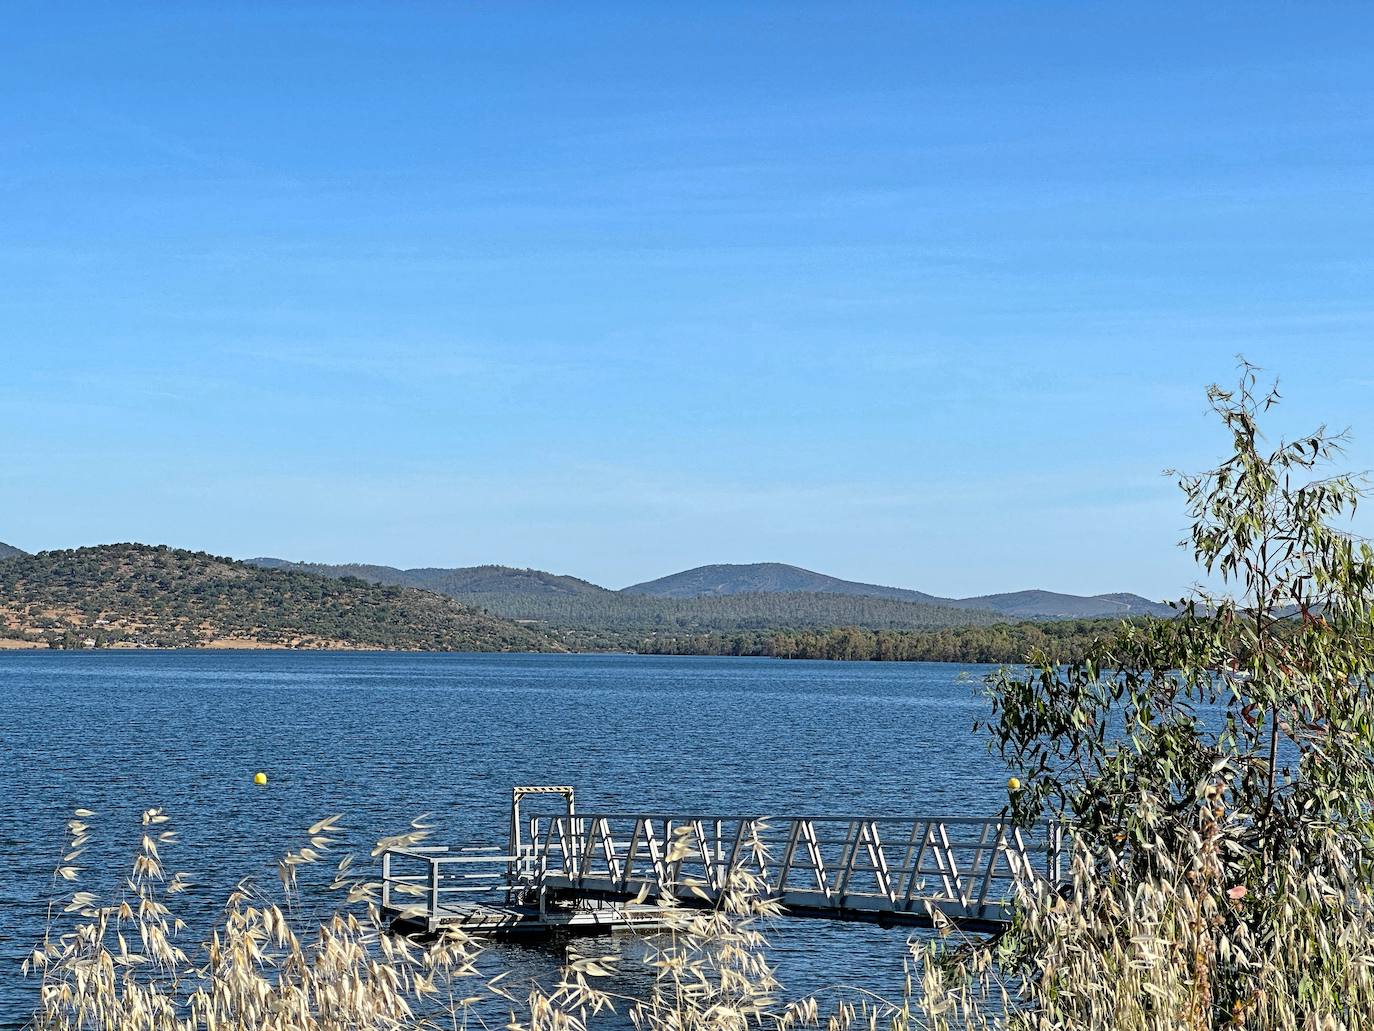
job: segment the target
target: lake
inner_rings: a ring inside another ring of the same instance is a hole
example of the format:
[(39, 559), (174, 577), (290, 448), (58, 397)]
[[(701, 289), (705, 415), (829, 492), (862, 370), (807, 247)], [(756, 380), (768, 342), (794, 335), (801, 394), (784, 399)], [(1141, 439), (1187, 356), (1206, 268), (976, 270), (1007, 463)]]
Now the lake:
[[(132, 857), (138, 813), (152, 805), (166, 808), (181, 839), (164, 858), (169, 869), (186, 870), (197, 885), (181, 899), (194, 927), (218, 906), (237, 879), (252, 875), (272, 884), (277, 856), (302, 842), (305, 828), (321, 816), (341, 812), (354, 840), (365, 846), (423, 813), (431, 814), (437, 840), (503, 844), (512, 784), (574, 784), (580, 809), (883, 815), (990, 815), (1003, 805), (1005, 772), (970, 727), (988, 708), (974, 692), (991, 666), (612, 655), (482, 655), (379, 653), (101, 651), (97, 652), (0, 652), (0, 748), (5, 758), (0, 830), (0, 1027), (19, 1024), (32, 1007), (33, 985), (22, 980), (17, 964), (39, 935), (70, 810), (83, 805), (97, 813), (85, 887), (107, 890)], [(789, 919), (770, 933), (784, 983), (792, 994), (842, 982), (896, 992), (907, 931)], [(499, 946), (486, 957), (486, 972), (509, 966), (516, 976), (546, 979), (557, 964), (552, 950)], [(271, 777), (266, 788), (251, 783), (258, 769)]]

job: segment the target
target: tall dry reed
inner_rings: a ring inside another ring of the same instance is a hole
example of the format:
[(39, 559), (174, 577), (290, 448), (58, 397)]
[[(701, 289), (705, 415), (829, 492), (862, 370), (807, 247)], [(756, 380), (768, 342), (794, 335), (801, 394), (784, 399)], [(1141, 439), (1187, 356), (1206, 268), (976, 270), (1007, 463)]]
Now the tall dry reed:
[[(270, 891), (244, 880), (229, 896), (207, 940), (193, 947), (182, 942), (187, 926), (172, 908), (189, 879), (164, 865), (177, 837), (163, 811), (144, 812), (141, 842), (127, 879), (108, 900), (82, 887), (81, 859), (90, 842), (92, 813), (77, 810), (55, 879), (65, 889), (50, 909), (49, 931), (24, 964), (38, 987), (32, 1026), (38, 1031), (335, 1031), (488, 1027), (493, 1007), (502, 1007), (507, 1031), (584, 1031), (613, 1012), (643, 1031), (745, 1031), (750, 1028), (894, 1031), (969, 1031), (1003, 1027), (1023, 1031), (1178, 1031), (1182, 1029), (1244, 1028), (1260, 1031), (1374, 1028), (1374, 896), (1349, 844), (1332, 830), (1320, 879), (1297, 854), (1273, 862), (1270, 894), (1258, 899), (1225, 883), (1223, 855), (1232, 844), (1223, 820), (1204, 825), (1189, 849), (1160, 859), (1157, 875), (1142, 884), (1078, 854), (1068, 887), (1032, 883), (1023, 890), (1013, 941), (990, 942), (962, 934), (933, 914), (939, 935), (906, 942), (907, 977), (888, 996), (842, 986), (789, 1002), (769, 958), (766, 928), (780, 913), (763, 873), (767, 858), (760, 840), (749, 843), (755, 862), (737, 864), (720, 904), (706, 909), (657, 901), (663, 932), (644, 940), (653, 987), (636, 997), (617, 993), (618, 958), (569, 952), (557, 984), (517, 991), (478, 970), (479, 943), (457, 932), (421, 942), (388, 933), (378, 903), (379, 885), (356, 875), (353, 856), (332, 860), (342, 832), (337, 817), (319, 821), (279, 864), (279, 884)], [(302, 916), (298, 872), (325, 861), (337, 907), (323, 920)], [(1253, 922), (1229, 918), (1243, 906), (1276, 906), (1275, 933), (1260, 941), (1245, 931)], [(1246, 972), (1244, 997), (1217, 998), (1221, 970)], [(418, 844), (429, 830), (418, 820), (407, 831), (378, 843), (377, 849)], [(671, 844), (670, 863), (687, 853), (681, 837)]]

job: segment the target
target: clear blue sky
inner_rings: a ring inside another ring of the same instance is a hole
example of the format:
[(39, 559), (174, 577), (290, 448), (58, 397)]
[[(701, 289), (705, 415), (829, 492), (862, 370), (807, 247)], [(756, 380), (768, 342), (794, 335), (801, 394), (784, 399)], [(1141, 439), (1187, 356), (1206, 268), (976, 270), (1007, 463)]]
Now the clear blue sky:
[(704, 562), (782, 560), (843, 576), (960, 595), (1025, 587), (1175, 595), (1193, 581), (1179, 496), (1161, 469), (1209, 465), (1225, 442), (1205, 413), (1205, 383), (1231, 379), (1236, 351), (1280, 374), (1288, 400), (1275, 425), (1297, 433), (1320, 421), (1355, 429), (1350, 465), (1374, 466), (1374, 21), (1368, 6), (942, 4), (216, 4), (11, 6), (0, 78), (0, 538), (30, 550), (139, 539), (235, 555), (447, 565), (495, 562), (548, 568), (619, 586)]

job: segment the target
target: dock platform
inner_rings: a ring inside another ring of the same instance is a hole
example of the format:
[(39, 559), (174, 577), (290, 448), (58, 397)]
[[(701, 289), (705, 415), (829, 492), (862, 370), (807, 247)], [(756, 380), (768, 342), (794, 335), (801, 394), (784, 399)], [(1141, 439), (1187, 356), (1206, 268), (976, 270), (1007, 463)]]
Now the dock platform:
[[(578, 813), (571, 786), (524, 786), (513, 789), (507, 846), (389, 848), (382, 855), (382, 908), (398, 933), (435, 934), (452, 927), (480, 937), (515, 938), (652, 929), (663, 925), (663, 901), (694, 907), (718, 907), (736, 874), (746, 870), (787, 915), (902, 926), (954, 925), (973, 932), (996, 932), (1010, 924), (1017, 886), (1033, 881), (1064, 882), (1062, 829), (1049, 823), (1019, 828), (1006, 819), (860, 816), (717, 816), (682, 813)], [(553, 796), (560, 811), (526, 818), (522, 807), (531, 796)]]

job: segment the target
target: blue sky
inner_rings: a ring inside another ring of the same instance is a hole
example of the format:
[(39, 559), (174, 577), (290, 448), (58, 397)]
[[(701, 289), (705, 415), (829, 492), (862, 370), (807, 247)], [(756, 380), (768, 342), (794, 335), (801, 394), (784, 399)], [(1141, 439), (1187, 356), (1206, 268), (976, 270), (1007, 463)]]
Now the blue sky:
[(1231, 379), (1237, 351), (1280, 375), (1286, 399), (1274, 432), (1352, 426), (1351, 466), (1374, 466), (1374, 14), (1359, 6), (1049, 5), (219, 4), (12, 7), (0, 89), (0, 538), (30, 550), (133, 539), (236, 555), (417, 565), (528, 564), (620, 586), (705, 562), (783, 560), (848, 577), (958, 595), (1030, 587), (1175, 596), (1193, 581), (1180, 498), (1162, 468), (1208, 466), (1226, 442), (1206, 413), (1204, 385)]

